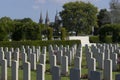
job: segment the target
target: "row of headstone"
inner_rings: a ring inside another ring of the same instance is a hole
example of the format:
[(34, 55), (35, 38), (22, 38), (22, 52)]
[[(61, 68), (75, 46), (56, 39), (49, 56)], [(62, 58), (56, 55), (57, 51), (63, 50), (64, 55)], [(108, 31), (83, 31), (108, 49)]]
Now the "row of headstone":
[[(86, 59), (88, 70), (88, 79), (93, 80), (101, 80), (100, 74), (101, 75), (99, 72), (96, 72), (96, 61), (98, 64), (97, 68), (98, 67), (99, 69), (103, 69), (103, 79), (106, 80), (112, 80), (112, 71), (118, 70), (117, 69), (117, 61), (118, 55), (116, 55), (120, 53), (116, 53), (116, 50), (120, 49), (119, 48), (119, 46), (117, 45), (106, 45), (108, 44), (100, 45), (101, 44), (97, 45), (99, 44), (95, 45), (97, 46), (93, 45), (90, 47), (89, 47), (86, 45), (85, 47)], [(117, 75), (116, 80), (118, 77)], [(90, 77), (93, 76), (92, 78)], [(98, 77), (97, 75), (98, 73)], [(96, 74), (96, 78), (95, 76)], [(95, 78), (97, 79), (94, 79)]]
[(115, 71), (117, 70), (117, 66), (118, 54), (120, 53), (116, 53), (116, 49), (117, 51), (119, 49), (118, 45), (117, 47), (114, 45), (110, 45), (106, 44), (102, 45), (98, 44), (100, 45), (97, 44), (97, 46), (93, 45), (90, 47), (86, 46), (85, 48), (86, 48), (85, 54), (86, 52), (87, 63), (89, 63), (89, 59), (90, 57), (88, 56), (92, 55), (90, 56), (95, 58), (98, 63), (98, 67), (99, 69), (103, 69), (104, 67), (104, 60), (111, 59), (112, 61), (112, 67), (113, 65), (112, 70)]
[[(35, 59), (36, 59), (36, 62), (38, 62), (40, 57), (40, 50), (36, 49), (36, 52), (33, 53), (33, 52), (30, 52), (29, 50), (32, 50), (29, 48), (28, 50), (25, 50), (25, 48), (23, 47), (21, 48), (21, 50), (19, 48), (17, 48), (14, 50), (14, 48), (11, 48), (8, 50), (8, 48), (7, 47), (4, 50), (3, 47), (0, 48), (0, 63), (4, 58), (7, 59), (9, 68), (11, 66), (11, 60), (17, 60), (19, 62), (19, 59), (22, 59), (23, 64), (24, 62), (28, 61), (31, 62), (31, 58), (33, 59), (31, 56), (32, 56), (32, 54), (35, 54), (36, 55), (36, 58)], [(26, 52), (28, 52), (26, 53)], [(37, 54), (37, 53), (39, 53)], [(34, 48), (33, 48), (34, 49)], [(34, 50), (33, 51), (34, 51)], [(39, 54), (39, 55), (38, 55)], [(35, 62), (35, 61), (34, 62)]]
[(67, 47), (60, 46), (60, 47), (56, 45), (53, 47), (51, 44), (48, 48), (49, 58), (51, 70), (52, 68), (52, 67), (57, 65), (61, 65), (61, 71), (62, 75), (65, 75), (65, 77), (68, 73), (68, 66), (71, 66), (73, 61), (75, 58), (76, 57), (80, 57), (81, 61), (80, 59), (81, 62), (79, 64), (82, 62), (82, 52), (81, 45), (78, 46), (78, 49), (76, 45), (74, 45), (71, 47), (67, 46)]
[[(105, 62), (104, 66), (103, 77), (104, 80), (113, 80), (112, 75), (112, 61), (110, 60), (105, 60), (104, 64)], [(90, 80), (102, 80), (102, 73), (94, 70), (91, 70), (89, 76), (90, 74), (89, 79)], [(119, 79), (118, 80), (120, 79), (120, 78), (118, 79), (119, 76), (118, 75), (117, 77), (118, 73), (116, 76), (117, 76), (116, 79), (115, 80)]]
[[(21, 49), (17, 48), (16, 49), (12, 48), (8, 49), (7, 46), (4, 50), (2, 46), (0, 49), (0, 55), (3, 55), (1, 56), (0, 57), (0, 61), (3, 61), (1, 60), (6, 59), (7, 61), (7, 66), (10, 67), (11, 67), (12, 63), (12, 60), (16, 60), (18, 63), (18, 69), (19, 67), (19, 60), (21, 57), (22, 61), (22, 65), (27, 62), (29, 61), (31, 66), (31, 70), (36, 70), (36, 65), (37, 61), (39, 61), (37, 58), (41, 59), (40, 60), (40, 63), (44, 64), (44, 70), (45, 72), (46, 57), (46, 47), (43, 47), (42, 50), (41, 54), (40, 52), (40, 46), (38, 52), (39, 52), (39, 56), (37, 53), (36, 55), (36, 51), (37, 51), (33, 45), (32, 50), (28, 45), (26, 49), (23, 45)], [(56, 49), (56, 52), (59, 52), (60, 49), (60, 53), (61, 54), (56, 53), (58, 54), (53, 55), (54, 57), (49, 60), (51, 60), (50, 63), (51, 61), (50, 65), (55, 66), (56, 66), (57, 61), (61, 64), (62, 70), (63, 75), (67, 75), (68, 73), (68, 65), (71, 65), (72, 61), (72, 60), (74, 57), (76, 53), (77, 47), (76, 49), (76, 45), (75, 45), (71, 48), (68, 46), (66, 47), (68, 48), (61, 46), (60, 47), (60, 48), (58, 46), (54, 46), (54, 52)], [(56, 58), (56, 55), (61, 55), (62, 56), (57, 56)], [(69, 49), (71, 49), (71, 50), (69, 53)], [(52, 52), (52, 47), (51, 50)], [(63, 54), (64, 51), (64, 56)], [(65, 62), (64, 60), (65, 58)]]
[[(31, 69), (30, 64), (29, 62), (25, 62), (23, 66), (23, 80), (31, 80)], [(105, 62), (108, 66), (109, 64), (109, 69), (107, 66), (104, 66), (106, 71), (104, 71), (104, 80), (112, 80), (111, 73), (112, 75), (111, 70), (112, 72), (112, 67), (110, 67), (111, 64), (112, 66), (111, 60), (106, 60)], [(36, 74), (37, 72), (36, 79), (37, 80), (45, 80), (44, 65), (42, 64), (38, 64), (37, 67)], [(52, 80), (61, 80), (61, 70), (59, 66), (53, 66), (52, 69)], [(81, 69), (75, 68), (71, 68), (70, 71), (70, 80), (80, 80), (80, 74), (81, 76), (80, 70)], [(14, 60), (13, 62), (12, 60), (12, 80), (18, 80), (18, 61)], [(102, 77), (100, 72), (96, 71), (93, 70), (93, 68), (90, 72), (90, 78), (88, 79), (93, 80), (102, 80)], [(2, 73), (1, 80), (7, 80), (7, 62), (4, 58), (4, 60), (2, 60)], [(119, 80), (120, 78), (120, 74), (117, 74), (116, 76), (116, 80)], [(94, 58), (93, 61), (94, 63)]]
[[(71, 47), (71, 49), (68, 45), (67, 48), (62, 46), (63, 47), (54, 46), (54, 49), (51, 45), (48, 50), (50, 63), (50, 67), (52, 75), (53, 80), (55, 80), (57, 76), (59, 77), (62, 75), (60, 74), (67, 75), (68, 73), (68, 65), (71, 65), (72, 59), (74, 59), (74, 69), (73, 67), (70, 71), (70, 80), (73, 80), (72, 76), (76, 78), (76, 80), (80, 80), (81, 75), (81, 71), (82, 55), (81, 47), (76, 48), (76, 46)], [(94, 73), (96, 70), (96, 62), (100, 62), (100, 60), (102, 60), (100, 65), (102, 66), (100, 67), (104, 69), (104, 79), (107, 80), (112, 80), (112, 75), (113, 59), (117, 60), (115, 59), (116, 55), (115, 55), (110, 58), (109, 55), (109, 54), (104, 55), (100, 55), (104, 58), (99, 58), (98, 55), (96, 55), (99, 54), (106, 54), (104, 53), (98, 53), (101, 52), (100, 50), (95, 48), (95, 49), (97, 52), (97, 54), (89, 48), (90, 47), (85, 47), (86, 56), (88, 71), (88, 78), (92, 80), (91, 77), (92, 76), (97, 75), (97, 73), (92, 75), (91, 74), (92, 70)], [(43, 47), (42, 52), (41, 54), (32, 53), (36, 51), (35, 50), (34, 46), (33, 48), (33, 52), (31, 52), (31, 48), (30, 51), (28, 50), (29, 53), (25, 53), (27, 52), (23, 46), (22, 49), (23, 47), (22, 53), (23, 69), (24, 74), (23, 79), (26, 80), (30, 80), (30, 73), (31, 69), (34, 70), (38, 71), (39, 69), (41, 73), (46, 73), (45, 72), (46, 56), (46, 47)], [(6, 60), (3, 49), (2, 47), (0, 50), (0, 61), (2, 65), (3, 71), (7, 71), (6, 69), (9, 62), (10, 61), (8, 61), (10, 57), (9, 55), (8, 57), (6, 53)], [(15, 51), (12, 49), (11, 53), (14, 53), (14, 65), (13, 62), (11, 66), (15, 65), (17, 66), (13, 66), (17, 69), (19, 67), (19, 57), (20, 59), (19, 49), (16, 49)], [(36, 65), (37, 59), (38, 56), (39, 56), (40, 62), (40, 66)], [(58, 67), (57, 65), (57, 62), (59, 62), (61, 66), (62, 67)], [(17, 76), (17, 70), (14, 72)], [(2, 80), (3, 79), (7, 77), (2, 76)], [(41, 77), (43, 77), (46, 76), (41, 74)], [(37, 80), (40, 77), (39, 75), (36, 76), (38, 77)], [(103, 59), (106, 58), (103, 56), (106, 56), (107, 59)], [(55, 74), (55, 71), (57, 71), (57, 74)], [(2, 64), (5, 62), (7, 64)], [(6, 72), (2, 74), (4, 74), (8, 73)], [(56, 79), (58, 80), (61, 78)], [(18, 77), (14, 78), (17, 79), (17, 78)], [(106, 52), (108, 52), (107, 50)], [(37, 74), (39, 74), (38, 72)], [(107, 74), (107, 78), (106, 76)], [(42, 79), (44, 80), (44, 78)], [(59, 55), (61, 56), (58, 56)], [(74, 75), (75, 74), (77, 75)]]
[[(25, 62), (23, 65), (23, 80), (31, 80), (31, 67), (30, 62)], [(12, 73), (11, 76), (12, 74), (11, 79), (14, 80), (18, 80), (18, 75), (19, 77), (18, 72), (19, 68), (18, 67), (18, 62), (19, 61), (16, 60), (12, 61), (11, 70), (12, 68), (11, 73)], [(36, 76), (37, 80), (45, 80), (45, 78), (44, 65), (42, 64), (38, 64), (36, 68), (37, 68), (36, 73), (37, 75)], [(2, 70), (0, 80), (8, 80), (7, 77), (7, 61), (5, 58), (3, 61), (2, 59), (1, 72)]]
[[(33, 45), (32, 49), (29, 47), (27, 47), (27, 51), (23, 45), (20, 51), (19, 47), (18, 49), (17, 47), (14, 51), (14, 48), (10, 48), (11, 51), (8, 50), (8, 47), (6, 52), (9, 51), (6, 55), (6, 58), (8, 62), (7, 65), (10, 66), (11, 66), (12, 56), (13, 55), (14, 60), (18, 61), (18, 67), (19, 65), (19, 59), (21, 55), (22, 62), (22, 66), (25, 62), (29, 61), (31, 64), (31, 68), (32, 70), (36, 70), (37, 57), (38, 57), (36, 53), (32, 53), (35, 52), (35, 48)], [(57, 46), (53, 48), (58, 52), (58, 50), (60, 50), (61, 48), (61, 53), (59, 54), (62, 56), (57, 56), (57, 58), (58, 59), (51, 58), (50, 60), (50, 64), (51, 66), (55, 66), (57, 60), (59, 60), (62, 67), (62, 71), (63, 75), (66, 75), (68, 72), (68, 65), (71, 65), (73, 57), (74, 55), (75, 57), (75, 52), (74, 52), (76, 49), (76, 47), (74, 44), (75, 47), (73, 47), (70, 49), (75, 50), (71, 52), (72, 51), (68, 52), (68, 54), (66, 51), (68, 51), (69, 51), (70, 47), (68, 45), (67, 48), (65, 52), (64, 50), (64, 55), (63, 57), (63, 52), (62, 53), (63, 50), (62, 49), (66, 48), (62, 46), (61, 47), (60, 49), (56, 47), (59, 47)], [(43, 53), (39, 54), (40, 62), (41, 63), (45, 65), (46, 61), (46, 47), (43, 47), (42, 52)], [(65, 55), (66, 57), (67, 58), (65, 62), (63, 61), (62, 60)], [(80, 53), (82, 51), (79, 51), (79, 52), (78, 56), (79, 55), (83, 53)], [(56, 55), (59, 55), (58, 53), (55, 55), (54, 55), (56, 58)], [(0, 49), (3, 50), (3, 49), (4, 48)], [(3, 55), (5, 54), (0, 54)], [(26, 53), (27, 52), (29, 53)]]

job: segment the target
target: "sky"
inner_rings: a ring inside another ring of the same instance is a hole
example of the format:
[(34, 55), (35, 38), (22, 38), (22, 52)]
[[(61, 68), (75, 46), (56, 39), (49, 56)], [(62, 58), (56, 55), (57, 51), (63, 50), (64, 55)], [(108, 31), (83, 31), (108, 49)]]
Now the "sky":
[[(11, 18), (12, 19), (19, 19), (28, 18), (28, 17), (32, 19), (33, 21), (38, 22), (40, 17), (40, 12), (42, 12), (43, 19), (45, 20), (46, 14), (47, 10), (48, 11), (48, 15), (49, 15), (50, 22), (53, 22), (54, 21), (54, 17), (56, 13), (57, 10), (58, 12), (62, 10), (62, 7), (64, 3), (72, 1), (81, 1), (79, 0), (0, 0), (0, 18), (6, 16)], [(107, 8), (105, 9), (109, 9), (109, 4), (110, 0), (80, 0), (82, 1), (86, 1), (84, 2), (88, 1), (90, 2), (97, 7), (98, 7), (99, 11), (101, 9)]]

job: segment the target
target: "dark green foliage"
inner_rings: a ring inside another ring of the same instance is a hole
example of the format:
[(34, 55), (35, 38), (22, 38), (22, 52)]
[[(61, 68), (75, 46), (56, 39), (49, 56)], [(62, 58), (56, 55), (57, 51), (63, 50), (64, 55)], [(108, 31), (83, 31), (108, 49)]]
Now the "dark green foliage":
[(66, 36), (66, 29), (65, 28), (61, 28), (61, 40), (65, 40)]
[[(106, 36), (108, 35), (112, 36), (112, 42), (114, 42), (115, 43), (120, 41), (120, 33), (119, 35), (120, 31), (120, 24), (107, 24), (105, 25), (99, 29), (99, 38), (101, 42), (106, 42)], [(111, 41), (110, 40), (110, 42), (111, 42)]]
[(108, 9), (101, 9), (98, 14), (97, 16), (98, 20), (98, 26), (101, 27), (103, 25), (111, 23), (111, 16), (109, 11), (106, 10)]
[(23, 40), (40, 40), (41, 38), (41, 26), (38, 24), (34, 22), (30, 19), (28, 18), (26, 18), (21, 20), (17, 20), (13, 23), (15, 23), (15, 30), (12, 35), (12, 39), (16, 41)]
[(12, 19), (11, 19), (8, 17), (2, 17), (0, 20), (0, 41), (6, 40), (7, 42), (9, 40), (11, 32), (15, 29), (13, 29), (14, 27), (14, 25)]
[(90, 36), (89, 39), (90, 43), (99, 43), (100, 41), (99, 42), (99, 37), (97, 36)]
[(105, 39), (105, 43), (113, 43), (112, 38), (112, 36), (106, 36)]
[(22, 41), (27, 40), (41, 40), (42, 38), (41, 34), (44, 29), (44, 27), (43, 29), (44, 25), (33, 22), (30, 18), (18, 19), (13, 20), (8, 17), (4, 17), (0, 18), (0, 41), (4, 41), (2, 40), (7, 41), (10, 39), (12, 39), (13, 41), (17, 41), (24, 40)]
[(112, 36), (107, 36), (106, 35), (105, 40), (106, 41), (102, 42), (99, 40), (99, 36), (90, 36), (89, 39), (90, 43), (112, 43)]
[(53, 29), (50, 27), (48, 27), (47, 33), (48, 31), (47, 36), (48, 34), (48, 40), (52, 40), (53, 36)]
[(93, 26), (96, 27), (97, 25), (97, 15), (96, 17), (97, 12), (97, 8), (93, 5), (90, 3), (86, 3), (81, 1), (77, 1), (75, 2), (70, 2), (66, 3), (63, 5), (63, 9), (60, 13), (60, 16), (62, 20), (63, 25), (67, 30), (68, 31), (74, 31), (78, 34), (79, 33), (90, 34), (91, 30)]
[(0, 41), (2, 41), (6, 40), (7, 41), (8, 40), (7, 33), (5, 32), (1, 32), (0, 30)]
[(56, 44), (59, 45), (65, 45), (63, 46), (68, 45), (72, 46), (74, 44), (81, 44), (80, 40), (63, 40), (65, 41), (57, 40), (53, 41), (49, 40), (47, 41), (11, 41), (13, 42), (5, 41), (1, 41), (0, 44), (1, 47), (21, 47), (23, 45), (28, 46), (26, 45), (34, 46), (32, 45), (37, 46), (42, 46), (40, 47), (45, 46), (47, 46), (51, 44), (52, 45)]

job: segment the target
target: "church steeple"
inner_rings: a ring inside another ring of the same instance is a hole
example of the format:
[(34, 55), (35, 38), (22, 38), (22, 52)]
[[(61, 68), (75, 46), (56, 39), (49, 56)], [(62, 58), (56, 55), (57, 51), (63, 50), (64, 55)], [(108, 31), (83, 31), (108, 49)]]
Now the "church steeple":
[(45, 24), (48, 25), (49, 25), (49, 21), (50, 23), (48, 15), (48, 10), (46, 14)]
[(56, 12), (55, 19), (55, 23), (58, 24), (59, 19), (57, 10)]
[(41, 11), (40, 16), (39, 23), (42, 24), (43, 22), (42, 13)]

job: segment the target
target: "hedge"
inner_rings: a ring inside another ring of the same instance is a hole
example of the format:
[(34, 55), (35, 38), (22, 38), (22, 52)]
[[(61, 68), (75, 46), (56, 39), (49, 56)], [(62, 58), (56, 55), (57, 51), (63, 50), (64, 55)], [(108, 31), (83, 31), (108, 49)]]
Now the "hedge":
[(99, 37), (97, 36), (89, 36), (89, 39), (90, 43), (99, 43), (100, 41), (99, 42)]
[(90, 36), (89, 39), (90, 43), (112, 43), (112, 36), (106, 36), (105, 38), (105, 42), (101, 42), (99, 39), (99, 36)]
[(30, 45), (28, 46), (42, 46), (40, 47), (45, 46), (47, 46), (51, 44), (52, 45), (56, 44), (59, 45), (64, 45), (62, 46), (68, 45), (72, 46), (74, 44), (81, 44), (81, 41), (79, 40), (63, 40), (65, 41), (59, 40), (53, 40), (55, 41), (51, 40), (47, 40), (49, 41), (10, 41), (12, 42), (8, 41), (0, 41), (0, 47), (12, 47), (16, 48), (17, 47), (21, 47), (22, 45), (26, 46)]
[(113, 43), (112, 38), (112, 36), (106, 36), (105, 39), (105, 43)]

